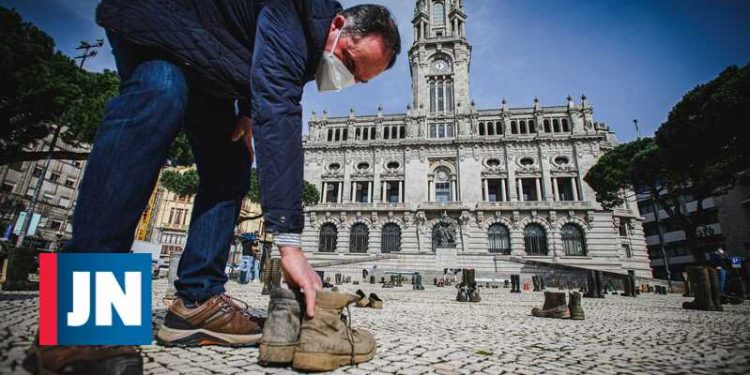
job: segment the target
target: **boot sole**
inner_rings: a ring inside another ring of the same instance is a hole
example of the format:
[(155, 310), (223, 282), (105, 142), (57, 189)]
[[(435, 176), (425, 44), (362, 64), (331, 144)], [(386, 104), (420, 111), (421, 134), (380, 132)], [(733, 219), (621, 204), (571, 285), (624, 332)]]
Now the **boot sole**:
[(330, 371), (338, 368), (344, 366), (366, 362), (372, 360), (375, 354), (375, 348), (371, 352), (364, 354), (355, 354), (353, 357), (349, 354), (343, 354), (339, 355), (335, 354), (321, 353), (297, 352), (295, 353), (292, 367), (296, 370), (311, 372), (315, 372)]
[(272, 366), (289, 364), (293, 362), (297, 346), (297, 344), (272, 344), (261, 342), (259, 349), (259, 364), (263, 366)]
[(180, 330), (162, 326), (157, 334), (157, 342), (164, 346), (187, 347), (192, 347), (214, 345), (234, 347), (243, 347), (256, 345), (262, 337), (262, 333), (247, 335), (230, 334), (215, 332), (203, 329), (187, 330)]

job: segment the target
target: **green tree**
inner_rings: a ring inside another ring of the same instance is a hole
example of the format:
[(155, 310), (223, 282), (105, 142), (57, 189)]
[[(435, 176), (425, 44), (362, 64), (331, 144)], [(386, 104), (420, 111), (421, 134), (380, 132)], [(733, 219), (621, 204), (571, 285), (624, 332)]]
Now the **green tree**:
[[(93, 143), (96, 131), (103, 117), (106, 102), (118, 93), (119, 81), (118, 75), (111, 71), (96, 73), (81, 70), (72, 59), (55, 50), (55, 44), (52, 38), (32, 24), (25, 22), (16, 11), (0, 6), (0, 165), (20, 161), (46, 159), (48, 151), (29, 151), (24, 149), (55, 132), (61, 124), (60, 138), (69, 144), (77, 146)], [(172, 161), (178, 164), (192, 164), (192, 157), (185, 136), (181, 135), (172, 147)], [(88, 153), (57, 150), (51, 155), (55, 159), (81, 160), (88, 158)]]
[[(647, 193), (651, 198), (685, 234), (687, 246), (699, 262), (704, 261), (704, 252), (718, 245), (722, 238), (718, 236), (701, 237), (698, 230), (712, 221), (710, 213), (703, 205), (704, 199), (725, 194), (750, 168), (750, 132), (747, 125), (750, 115), (750, 64), (742, 68), (731, 67), (722, 72), (717, 78), (690, 91), (672, 109), (666, 122), (657, 130), (655, 138), (644, 139), (620, 145), (609, 151), (598, 160), (597, 164), (588, 171), (585, 180), (597, 192), (597, 200), (606, 208), (616, 207), (623, 203), (624, 193), (628, 191), (641, 191)], [(687, 212), (686, 197), (696, 202), (695, 212)]]
[(303, 195), (303, 206), (309, 206), (314, 205), (318, 203), (320, 199), (320, 193), (315, 185), (305, 180), (304, 182)]
[(199, 177), (196, 169), (192, 168), (183, 171), (179, 171), (172, 169), (167, 169), (162, 172), (160, 179), (160, 184), (169, 191), (181, 196), (190, 196), (196, 194), (198, 189)]

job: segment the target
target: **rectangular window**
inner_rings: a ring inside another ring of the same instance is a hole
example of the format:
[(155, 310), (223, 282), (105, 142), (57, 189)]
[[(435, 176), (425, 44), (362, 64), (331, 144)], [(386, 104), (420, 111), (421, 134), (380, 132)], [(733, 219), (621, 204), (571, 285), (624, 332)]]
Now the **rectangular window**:
[(444, 124), (440, 124), (439, 126), (438, 124), (438, 138), (445, 138), (445, 126)]
[(65, 208), (68, 208), (70, 205), (70, 198), (68, 197), (61, 197), (59, 203), (59, 205)]
[(444, 110), (444, 85), (442, 81), (439, 81), (438, 84), (437, 92), (438, 98), (438, 106), (437, 111), (439, 112), (443, 112)]
[(619, 225), (619, 235), (623, 237), (627, 237), (628, 235), (628, 231), (627, 224), (625, 221), (621, 221)]
[(4, 181), (2, 184), (2, 192), (11, 193), (15, 186), (15, 184), (7, 182)]
[(573, 188), (573, 182), (574, 184), (573, 178), (565, 177), (566, 178), (559, 177), (557, 178), (558, 190), (558, 201), (574, 201)]
[(436, 138), (437, 134), (436, 130), (436, 126), (435, 124), (431, 124), (430, 127), (430, 138)]
[(430, 95), (430, 112), (433, 113), (436, 111), (436, 92), (435, 81), (430, 81), (429, 85)]
[(622, 246), (623, 252), (627, 259), (628, 258), (632, 258), (632, 253), (631, 248), (629, 244), (622, 244)]
[(447, 127), (447, 137), (449, 138), (453, 138), (454, 136), (454, 127), (452, 124), (448, 124)]
[(443, 182), (441, 183), (435, 183), (436, 193), (436, 202), (447, 202), (451, 201), (450, 188), (450, 182)]
[(41, 176), (42, 170), (42, 168), (38, 166), (34, 169), (34, 170), (32, 174), (34, 177), (38, 177)]
[(73, 178), (67, 177), (65, 183), (63, 184), (67, 187), (73, 188), (75, 184), (75, 180)]
[(50, 174), (49, 180), (53, 182), (55, 182), (59, 181), (60, 177), (60, 174), (54, 172)]
[(539, 195), (536, 189), (536, 178), (522, 178), (521, 183), (523, 191), (523, 195), (524, 201), (539, 201)]
[(453, 112), (453, 90), (452, 81), (448, 80), (446, 84), (446, 103), (447, 111), (449, 112)]
[(489, 202), (498, 202), (502, 201), (502, 190), (501, 179), (488, 179), (487, 182), (488, 193), (487, 197)]
[(58, 230), (62, 227), (62, 223), (61, 221), (53, 220), (50, 222), (49, 228), (52, 230)]

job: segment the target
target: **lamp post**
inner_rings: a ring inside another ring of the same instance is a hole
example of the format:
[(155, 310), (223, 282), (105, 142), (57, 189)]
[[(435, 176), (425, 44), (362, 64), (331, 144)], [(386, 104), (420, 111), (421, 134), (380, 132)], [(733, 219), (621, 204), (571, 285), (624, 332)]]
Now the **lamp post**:
[[(28, 235), (30, 224), (36, 208), (43, 185), (56, 145), (58, 139), (62, 129), (62, 124), (55, 124), (55, 131), (48, 150), (48, 154), (40, 175), (38, 176), (34, 191), (28, 209), (28, 214), (24, 217), (16, 243), (16, 247), (22, 247), (25, 239)], [(82, 50), (82, 54), (74, 58), (81, 60), (79, 67), (82, 70), (85, 62), (88, 58), (93, 58), (97, 53), (96, 48), (102, 47), (104, 43), (103, 39), (99, 39), (93, 44), (83, 41), (76, 50)]]

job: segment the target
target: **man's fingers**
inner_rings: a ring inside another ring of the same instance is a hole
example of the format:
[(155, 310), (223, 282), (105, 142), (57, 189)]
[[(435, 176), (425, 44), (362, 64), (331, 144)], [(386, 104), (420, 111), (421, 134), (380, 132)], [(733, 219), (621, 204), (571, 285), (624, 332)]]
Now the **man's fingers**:
[(305, 288), (304, 292), (306, 301), (306, 315), (311, 318), (314, 316), (315, 301), (317, 289), (315, 288)]

